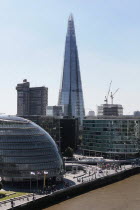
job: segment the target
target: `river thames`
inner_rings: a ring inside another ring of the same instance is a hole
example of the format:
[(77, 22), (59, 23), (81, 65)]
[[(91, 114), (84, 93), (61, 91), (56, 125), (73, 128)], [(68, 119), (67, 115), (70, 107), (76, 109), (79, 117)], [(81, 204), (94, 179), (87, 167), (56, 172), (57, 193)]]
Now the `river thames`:
[(140, 175), (136, 175), (121, 181), (89, 192), (76, 197), (65, 201), (50, 207), (46, 209), (49, 210), (98, 210), (139, 210), (140, 208)]

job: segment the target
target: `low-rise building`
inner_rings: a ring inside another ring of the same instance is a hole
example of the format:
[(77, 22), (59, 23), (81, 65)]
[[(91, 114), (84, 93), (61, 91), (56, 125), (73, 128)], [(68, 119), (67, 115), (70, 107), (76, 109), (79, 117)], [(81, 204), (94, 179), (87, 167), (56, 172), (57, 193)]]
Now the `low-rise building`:
[(93, 111), (89, 111), (88, 114), (88, 116), (93, 116), (91, 117), (95, 116), (95, 112)]
[[(4, 115), (3, 117), (1, 114), (0, 119), (0, 176), (3, 180), (13, 182), (27, 181), (31, 183), (31, 177), (33, 181), (44, 180), (44, 173), (47, 172), (47, 178), (53, 178), (55, 179), (64, 173), (64, 164), (60, 153), (57, 146), (51, 136), (43, 129), (41, 127), (30, 121), (25, 119), (13, 116), (8, 116)], [(35, 175), (32, 177), (30, 176)]]
[(135, 117), (140, 117), (140, 111), (134, 111), (134, 113), (133, 113)]

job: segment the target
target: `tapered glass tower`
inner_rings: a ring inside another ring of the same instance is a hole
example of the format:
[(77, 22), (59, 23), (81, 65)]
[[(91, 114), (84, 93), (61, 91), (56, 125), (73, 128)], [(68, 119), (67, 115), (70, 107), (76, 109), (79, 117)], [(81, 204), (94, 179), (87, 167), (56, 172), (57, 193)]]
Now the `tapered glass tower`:
[(78, 117), (81, 123), (85, 114), (84, 107), (83, 94), (81, 81), (80, 70), (78, 54), (78, 50), (77, 49), (75, 32), (73, 16), (71, 14), (68, 20), (68, 26), (66, 38), (65, 47), (64, 62), (62, 78), (61, 83), (61, 88), (60, 86), (58, 105), (64, 105), (64, 115), (70, 117)]

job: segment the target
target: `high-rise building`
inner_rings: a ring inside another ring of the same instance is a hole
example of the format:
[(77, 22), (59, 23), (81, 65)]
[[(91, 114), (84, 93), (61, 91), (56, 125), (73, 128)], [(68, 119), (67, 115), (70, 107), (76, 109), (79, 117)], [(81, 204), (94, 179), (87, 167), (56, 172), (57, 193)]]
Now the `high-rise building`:
[(30, 102), (29, 104), (30, 93), (29, 88), (30, 90), (29, 86), (30, 88), (30, 84), (26, 79), (22, 81), (24, 82), (23, 83), (17, 84), (16, 91), (17, 89), (17, 114), (18, 116), (29, 115), (30, 111), (29, 106)]
[(32, 87), (34, 88), (30, 88), (30, 115), (46, 115), (46, 109), (48, 102), (48, 88), (44, 87)]
[(36, 87), (30, 88), (30, 84), (26, 79), (22, 81), (24, 82), (23, 83), (17, 84), (16, 91), (17, 89), (17, 114), (18, 116), (31, 115), (46, 115), (46, 109), (48, 102), (48, 88), (44, 87)]
[(59, 93), (59, 96), (58, 105), (64, 105), (64, 115), (70, 117), (78, 117), (81, 123), (85, 114), (83, 96), (82, 86), (81, 81), (80, 70), (78, 54), (75, 31), (73, 16), (71, 14), (68, 20), (68, 26), (66, 38), (65, 47), (64, 63), (63, 70), (61, 85)]

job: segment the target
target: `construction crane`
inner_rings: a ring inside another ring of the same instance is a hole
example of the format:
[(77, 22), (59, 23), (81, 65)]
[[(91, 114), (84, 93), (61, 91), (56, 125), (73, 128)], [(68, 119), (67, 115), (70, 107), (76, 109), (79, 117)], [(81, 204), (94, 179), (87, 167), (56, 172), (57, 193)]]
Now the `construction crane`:
[(109, 86), (109, 90), (108, 91), (107, 96), (105, 96), (105, 100), (103, 100), (107, 103), (105, 104), (108, 104), (108, 97), (110, 92), (112, 81), (111, 81)]
[(118, 92), (119, 88), (112, 94), (112, 91), (110, 97), (111, 97), (112, 105), (113, 103), (114, 95)]

